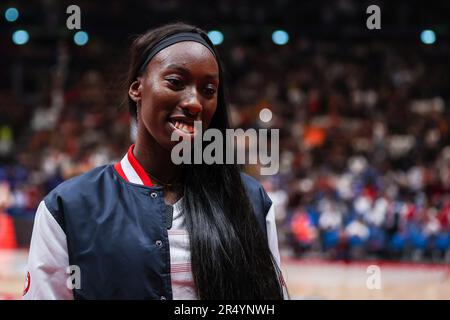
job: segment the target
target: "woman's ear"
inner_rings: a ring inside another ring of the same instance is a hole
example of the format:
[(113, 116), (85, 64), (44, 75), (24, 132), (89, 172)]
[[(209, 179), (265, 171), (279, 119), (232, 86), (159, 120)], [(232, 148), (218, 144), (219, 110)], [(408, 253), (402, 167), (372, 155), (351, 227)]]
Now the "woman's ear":
[(141, 85), (139, 77), (138, 79), (131, 84), (129, 88), (129, 96), (132, 100), (138, 104), (140, 102), (141, 96)]

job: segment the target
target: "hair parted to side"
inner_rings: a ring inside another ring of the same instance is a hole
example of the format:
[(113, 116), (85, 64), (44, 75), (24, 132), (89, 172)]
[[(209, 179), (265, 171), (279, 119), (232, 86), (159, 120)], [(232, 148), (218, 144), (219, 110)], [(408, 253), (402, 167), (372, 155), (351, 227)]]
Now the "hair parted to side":
[[(283, 291), (281, 273), (269, 249), (266, 236), (258, 223), (241, 177), (239, 167), (233, 164), (185, 165), (186, 176), (184, 190), (183, 210), (185, 218), (186, 228), (189, 234), (190, 244), (192, 274), (199, 298), (206, 300), (229, 299), (283, 299)], [(225, 136), (225, 130), (230, 127), (227, 104), (225, 99), (223, 73), (219, 57), (206, 32), (194, 26), (182, 23), (173, 23), (153, 29), (137, 37), (133, 42), (131, 48), (131, 64), (129, 68), (127, 83), (128, 87), (137, 79), (141, 67), (153, 47), (164, 38), (180, 32), (195, 32), (201, 35), (215, 51), (219, 68), (219, 86), (217, 99), (217, 108), (209, 127), (219, 129)], [(132, 116), (136, 117), (136, 104), (128, 97), (129, 111)], [(223, 149), (226, 156), (227, 147)]]

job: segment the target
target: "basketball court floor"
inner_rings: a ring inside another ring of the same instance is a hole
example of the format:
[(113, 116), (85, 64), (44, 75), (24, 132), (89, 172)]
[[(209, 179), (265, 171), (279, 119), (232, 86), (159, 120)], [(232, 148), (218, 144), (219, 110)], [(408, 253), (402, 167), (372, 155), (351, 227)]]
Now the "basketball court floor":
[[(450, 299), (450, 265), (432, 265), (407, 263), (369, 262), (357, 262), (351, 263), (333, 262), (321, 260), (305, 260), (293, 259), (285, 256), (281, 259), (283, 272), (292, 299)], [(20, 299), (26, 276), (26, 264), (28, 252), (25, 248), (17, 250), (0, 250), (0, 299)], [(374, 275), (371, 271), (374, 267), (379, 271), (379, 281), (370, 281)], [(378, 284), (374, 286), (369, 283)]]

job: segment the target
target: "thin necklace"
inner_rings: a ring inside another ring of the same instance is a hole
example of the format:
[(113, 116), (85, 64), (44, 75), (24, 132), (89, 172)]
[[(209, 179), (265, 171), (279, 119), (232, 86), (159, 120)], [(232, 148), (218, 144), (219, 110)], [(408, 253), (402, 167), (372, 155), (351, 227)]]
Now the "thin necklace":
[(151, 173), (147, 172), (147, 173), (153, 181), (157, 182), (157, 184), (162, 185), (162, 186), (171, 188), (172, 187), (178, 187), (182, 185), (182, 182), (177, 182), (171, 183), (165, 182), (158, 178), (152, 175)]

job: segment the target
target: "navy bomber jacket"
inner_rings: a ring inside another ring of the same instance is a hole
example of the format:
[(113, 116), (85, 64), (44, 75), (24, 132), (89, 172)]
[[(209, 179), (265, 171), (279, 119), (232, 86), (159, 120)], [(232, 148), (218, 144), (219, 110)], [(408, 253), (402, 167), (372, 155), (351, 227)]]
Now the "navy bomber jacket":
[[(153, 186), (150, 179), (133, 155), (133, 145), (119, 163), (96, 168), (84, 174), (66, 181), (49, 193), (40, 204), (35, 218), (28, 262), (28, 270), (23, 299), (173, 299), (172, 291), (170, 257), (170, 246), (166, 222), (166, 212), (163, 189), (157, 186)], [(279, 264), (279, 256), (274, 215), (271, 201), (258, 181), (242, 173), (242, 179), (255, 212), (257, 220), (267, 237), (269, 246), (275, 258)]]

